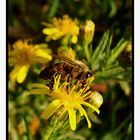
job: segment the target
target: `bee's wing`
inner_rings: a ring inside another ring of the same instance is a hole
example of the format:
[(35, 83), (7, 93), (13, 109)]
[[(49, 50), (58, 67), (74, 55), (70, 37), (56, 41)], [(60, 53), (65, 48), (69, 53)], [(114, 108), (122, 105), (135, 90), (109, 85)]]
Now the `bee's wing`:
[(75, 66), (78, 67), (76, 66), (81, 67), (80, 65), (70, 59), (66, 57), (55, 55), (52, 56), (55, 58), (57, 58), (61, 60), (66, 63), (70, 64), (70, 65)]

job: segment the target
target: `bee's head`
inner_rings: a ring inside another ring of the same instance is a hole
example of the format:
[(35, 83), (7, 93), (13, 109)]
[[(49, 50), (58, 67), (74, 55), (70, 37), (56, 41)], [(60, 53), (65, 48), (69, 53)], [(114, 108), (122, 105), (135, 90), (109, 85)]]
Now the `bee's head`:
[[(86, 85), (90, 83), (94, 80), (93, 74), (90, 72), (88, 71), (84, 73), (84, 75), (82, 83), (82, 88)], [(93, 78), (92, 79), (92, 77), (93, 77)], [(88, 81), (88, 79), (89, 79), (89, 80)]]
[(92, 73), (88, 71), (87, 73), (86, 71), (85, 78), (89, 78), (93, 76), (93, 74)]

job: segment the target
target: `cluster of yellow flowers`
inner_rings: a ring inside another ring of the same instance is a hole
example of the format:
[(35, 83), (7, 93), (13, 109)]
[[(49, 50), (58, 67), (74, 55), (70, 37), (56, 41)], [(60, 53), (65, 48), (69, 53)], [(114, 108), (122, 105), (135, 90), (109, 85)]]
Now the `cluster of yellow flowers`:
[[(101, 95), (99, 98), (95, 95), (96, 93), (89, 90), (91, 82), (95, 79), (93, 76), (87, 79), (87, 84), (82, 88), (80, 81), (73, 85), (65, 81), (61, 85), (61, 74), (54, 77), (53, 89), (49, 89), (51, 88), (42, 84), (33, 84), (32, 87), (33, 89), (30, 90), (30, 94), (45, 94), (51, 97), (52, 101), (45, 109), (42, 114), (42, 118), (49, 119), (52, 115), (56, 114), (60, 120), (64, 117), (69, 117), (70, 126), (72, 130), (76, 130), (76, 116), (78, 113), (86, 118), (88, 125), (89, 129), (91, 127), (91, 123), (85, 110), (83, 106), (89, 107), (90, 108), (99, 114), (99, 108), (103, 101)], [(30, 67), (35, 64), (45, 64), (52, 59), (51, 49), (47, 48), (47, 44), (33, 44), (28, 40), (19, 40), (13, 44), (13, 48), (10, 49), (9, 54), (9, 65), (15, 68), (10, 72), (9, 76), (12, 81), (20, 83), (24, 82)], [(47, 35), (47, 40), (54, 40), (61, 39), (66, 43), (70, 38), (72, 43), (77, 43), (80, 28), (77, 20), (73, 20), (66, 15), (64, 15), (62, 19), (53, 18), (49, 23), (45, 23), (45, 27), (42, 32)], [(95, 24), (91, 21), (87, 21), (85, 25), (81, 27), (81, 31), (85, 34), (83, 39), (90, 43), (93, 37)], [(68, 57), (72, 60), (75, 60), (75, 55), (74, 51), (70, 48), (71, 49), (58, 49), (58, 53), (63, 56)], [(95, 97), (98, 101), (96, 105), (88, 102)], [(66, 87), (69, 86), (69, 88)]]

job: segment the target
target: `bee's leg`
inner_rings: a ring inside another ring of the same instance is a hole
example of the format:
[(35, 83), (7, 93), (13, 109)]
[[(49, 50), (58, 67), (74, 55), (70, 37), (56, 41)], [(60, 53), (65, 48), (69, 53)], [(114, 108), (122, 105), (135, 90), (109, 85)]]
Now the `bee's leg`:
[(69, 83), (70, 83), (72, 79), (71, 80), (71, 76), (72, 75), (68, 74), (67, 75), (66, 81)]
[(54, 80), (54, 79), (53, 77), (47, 85), (50, 89), (51, 90), (53, 90)]
[[(90, 86), (89, 82), (88, 84), (87, 81), (85, 79), (81, 82), (82, 84), (81, 88), (83, 89), (83, 93), (86, 92), (88, 92), (90, 89), (89, 85)], [(88, 88), (88, 89), (87, 90), (87, 88)]]
[(87, 81), (85, 79), (82, 81), (82, 85), (81, 88), (84, 89), (83, 92), (84, 93), (86, 89), (86, 88), (88, 85)]
[[(70, 83), (72, 79), (71, 80), (71, 76), (72, 75), (68, 74), (67, 75), (66, 81), (69, 83)], [(69, 85), (67, 85), (66, 87), (67, 91), (69, 89)]]
[(84, 80), (81, 82), (82, 84), (81, 88), (84, 88), (86, 85), (87, 84), (85, 80)]

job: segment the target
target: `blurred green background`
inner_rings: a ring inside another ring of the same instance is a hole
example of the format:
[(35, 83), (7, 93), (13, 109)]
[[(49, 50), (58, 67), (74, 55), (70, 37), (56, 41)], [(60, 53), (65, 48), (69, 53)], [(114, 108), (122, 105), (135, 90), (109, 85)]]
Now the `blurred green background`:
[[(130, 38), (132, 34), (132, 1), (130, 0), (66, 0), (40, 0), (36, 1), (32, 0), (25, 1), (27, 0), (9, 0), (8, 5), (8, 11), (9, 19), (8, 17), (9, 29), (9, 38), (10, 40), (14, 40), (20, 37), (31, 37), (31, 36), (35, 37), (40, 35), (42, 27), (41, 24), (42, 21), (47, 21), (52, 18), (56, 16), (57, 17), (62, 17), (63, 14), (67, 14), (71, 17), (76, 18), (78, 18), (78, 20), (83, 21), (87, 19), (89, 19), (93, 20), (96, 26), (95, 33), (95, 37), (101, 36), (100, 35), (109, 28), (114, 27), (114, 34), (119, 38), (123, 36), (123, 37)], [(96, 41), (96, 37), (93, 41), (95, 42)]]

